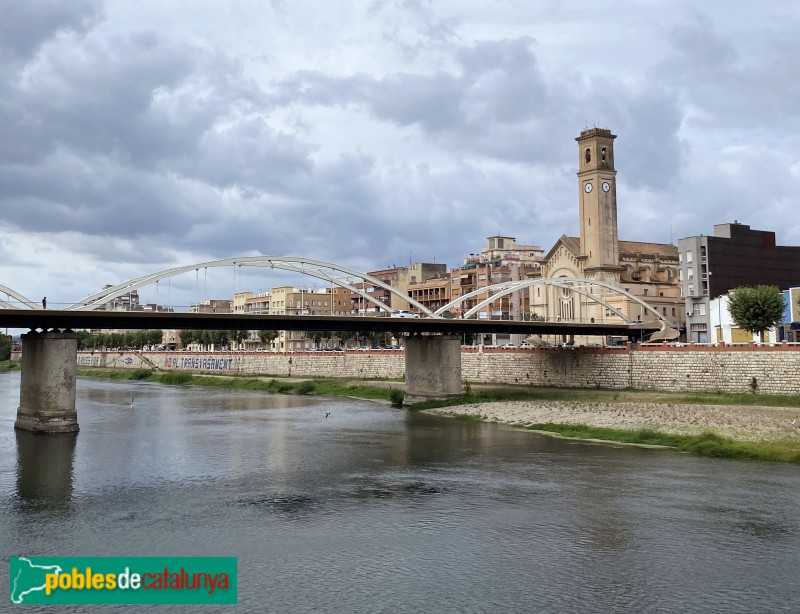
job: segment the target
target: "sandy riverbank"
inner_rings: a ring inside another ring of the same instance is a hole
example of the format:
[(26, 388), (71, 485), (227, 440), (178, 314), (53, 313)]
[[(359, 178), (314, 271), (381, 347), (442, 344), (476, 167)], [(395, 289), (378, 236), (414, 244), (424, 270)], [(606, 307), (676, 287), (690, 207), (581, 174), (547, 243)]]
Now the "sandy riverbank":
[(744, 441), (755, 441), (800, 440), (800, 408), (791, 408), (730, 405), (702, 405), (647, 403), (603, 403), (544, 401), (510, 401), (457, 406), (427, 410), (428, 413), (480, 415), (486, 419), (516, 425), (544, 423), (581, 424), (590, 426), (634, 430), (646, 428), (666, 433), (691, 435), (709, 431), (721, 436)]

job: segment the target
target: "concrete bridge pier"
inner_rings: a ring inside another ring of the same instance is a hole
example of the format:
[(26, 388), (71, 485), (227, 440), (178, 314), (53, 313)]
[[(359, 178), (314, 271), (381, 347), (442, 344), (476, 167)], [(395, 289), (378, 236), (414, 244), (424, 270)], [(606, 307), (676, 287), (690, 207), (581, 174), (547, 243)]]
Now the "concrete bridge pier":
[(76, 406), (76, 378), (78, 334), (71, 332), (30, 332), (22, 336), (21, 386), (20, 401), (15, 428), (34, 432), (55, 433), (75, 432), (79, 430)]
[(461, 374), (461, 337), (457, 335), (443, 335), (439, 336), (411, 336), (406, 339), (405, 348), (405, 366), (406, 388), (404, 404), (408, 405), (426, 400), (458, 397), (463, 394)]

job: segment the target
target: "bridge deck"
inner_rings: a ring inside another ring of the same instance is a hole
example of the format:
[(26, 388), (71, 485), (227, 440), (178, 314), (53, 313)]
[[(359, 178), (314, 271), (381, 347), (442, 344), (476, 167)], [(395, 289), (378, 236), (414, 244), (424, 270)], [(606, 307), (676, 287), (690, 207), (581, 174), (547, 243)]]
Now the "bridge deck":
[(362, 332), (433, 333), (457, 334), (468, 333), (556, 334), (571, 335), (607, 335), (639, 337), (659, 330), (658, 324), (653, 322), (631, 325), (619, 324), (491, 320), (428, 318), (393, 318), (389, 317), (219, 314), (156, 312), (35, 310), (0, 309), (0, 328), (61, 329), (120, 329), (125, 330), (154, 329), (239, 330), (344, 330)]

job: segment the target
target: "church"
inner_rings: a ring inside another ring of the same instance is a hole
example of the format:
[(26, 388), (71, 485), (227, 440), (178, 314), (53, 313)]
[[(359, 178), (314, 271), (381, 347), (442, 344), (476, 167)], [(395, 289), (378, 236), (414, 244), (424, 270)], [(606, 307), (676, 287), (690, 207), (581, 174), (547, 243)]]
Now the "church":
[[(646, 322), (664, 318), (671, 328), (681, 329), (684, 321), (683, 300), (680, 294), (678, 249), (676, 245), (634, 241), (618, 240), (617, 223), (616, 171), (614, 164), (614, 136), (609, 129), (592, 128), (583, 131), (577, 138), (579, 161), (577, 174), (580, 236), (576, 237), (562, 235), (544, 257), (539, 271), (530, 276), (535, 279), (581, 278), (591, 280), (585, 288), (594, 296), (600, 296), (612, 307), (625, 315), (628, 320)], [(569, 288), (544, 285), (531, 286), (530, 307), (532, 313), (549, 320), (611, 322), (619, 321), (619, 317), (613, 310)], [(648, 304), (652, 311), (624, 294), (608, 290), (607, 286), (623, 290)]]

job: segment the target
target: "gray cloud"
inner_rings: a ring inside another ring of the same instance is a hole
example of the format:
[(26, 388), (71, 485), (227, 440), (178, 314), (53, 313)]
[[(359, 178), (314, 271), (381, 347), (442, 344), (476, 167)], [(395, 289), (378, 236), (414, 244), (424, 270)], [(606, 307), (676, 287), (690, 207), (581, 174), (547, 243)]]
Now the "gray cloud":
[(667, 240), (670, 225), (677, 236), (710, 232), (713, 224), (736, 218), (800, 241), (800, 228), (789, 223), (800, 182), (799, 76), (794, 58), (800, 54), (793, 3), (771, 3), (760, 16), (725, 2), (640, 5), (624, 2), (610, 11), (591, 4), (559, 6), (385, 0), (345, 10), (316, 3), (235, 3), (223, 10), (209, 2), (188, 15), (167, 1), (135, 11), (116, 4), (54, 0), (15, 3), (11, 18), (0, 21), (0, 251), (5, 263), (0, 281), (34, 295), (41, 294), (34, 271), (48, 269), (43, 285), (81, 270), (65, 287), (84, 296), (103, 283), (196, 259), (217, 259), (245, 253), (295, 254), (370, 269), (421, 259), (455, 264), (498, 231), (549, 247), (561, 233), (577, 233), (575, 135), (593, 124), (611, 128), (619, 137), (616, 147), (622, 236), (630, 240)]

